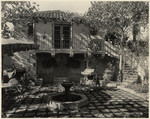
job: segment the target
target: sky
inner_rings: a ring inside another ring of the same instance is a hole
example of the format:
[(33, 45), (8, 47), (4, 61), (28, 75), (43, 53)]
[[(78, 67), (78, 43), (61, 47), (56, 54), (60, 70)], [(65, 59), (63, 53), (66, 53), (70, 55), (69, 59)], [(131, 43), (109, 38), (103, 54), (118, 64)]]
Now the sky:
[(39, 9), (40, 11), (53, 10), (61, 10), (65, 11), (76, 12), (82, 14), (83, 14), (88, 11), (88, 9), (91, 5), (90, 0), (82, 0), (84, 1), (80, 0), (81, 1), (77, 0), (69, 0), (71, 1), (65, 0), (60, 0), (62, 1), (58, 0), (53, 1), (55, 0), (48, 1), (44, 1), (43, 0), (35, 2), (39, 4)]

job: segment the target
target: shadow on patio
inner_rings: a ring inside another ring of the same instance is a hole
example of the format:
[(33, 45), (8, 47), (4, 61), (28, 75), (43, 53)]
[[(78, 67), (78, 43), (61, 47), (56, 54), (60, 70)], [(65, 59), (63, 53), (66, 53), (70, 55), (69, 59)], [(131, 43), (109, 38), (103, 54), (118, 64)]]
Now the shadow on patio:
[(51, 111), (47, 108), (48, 96), (54, 93), (57, 93), (57, 89), (56, 91), (52, 91), (48, 86), (46, 86), (42, 87), (36, 88), (36, 91), (31, 91), (31, 93), (27, 93), (27, 95), (24, 95), (24, 99), (21, 100), (20, 103), (9, 106), (12, 108), (7, 108), (6, 111), (5, 111), (8, 117), (97, 117), (101, 118), (126, 117), (148, 117), (148, 102), (144, 100), (140, 99), (129, 93), (116, 88), (108, 88), (104, 89), (100, 88), (95, 89), (92, 91), (86, 90), (88, 91), (78, 90), (74, 91), (80, 93), (81, 93), (86, 95), (89, 101), (89, 104), (84, 107), (80, 108), (79, 107), (79, 112), (75, 112), (71, 110)]

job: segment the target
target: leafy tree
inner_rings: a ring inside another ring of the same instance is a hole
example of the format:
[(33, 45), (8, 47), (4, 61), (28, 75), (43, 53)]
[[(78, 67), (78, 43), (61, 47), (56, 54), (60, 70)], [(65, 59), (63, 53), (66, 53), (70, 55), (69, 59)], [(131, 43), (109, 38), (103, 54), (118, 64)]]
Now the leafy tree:
[(122, 55), (120, 58), (120, 71), (125, 63), (122, 63), (124, 47), (126, 46), (126, 41), (128, 40), (127, 35), (129, 31), (130, 33), (129, 29), (132, 28), (134, 41), (136, 41), (136, 37), (138, 34), (139, 30), (139, 26), (146, 26), (148, 23), (148, 18), (149, 16), (148, 11), (149, 9), (148, 2), (127, 2), (129, 1), (119, 2), (115, 1), (111, 2), (95, 1), (96, 2), (91, 2), (91, 6), (86, 14), (90, 19), (91, 23), (93, 23), (94, 22), (98, 30), (99, 29), (105, 35), (106, 33), (110, 33), (114, 35), (114, 33), (120, 35), (115, 35), (115, 36), (118, 41), (120, 45), (120, 50), (121, 48)]
[(2, 37), (8, 38), (10, 37), (14, 37), (16, 29), (17, 31), (18, 29), (17, 33), (18, 31), (22, 32), (24, 27), (26, 27), (27, 23), (32, 22), (32, 16), (31, 18), (32, 13), (38, 10), (38, 5), (34, 2), (30, 3), (32, 2), (20, 1), (2, 1), (1, 4), (2, 8), (1, 6), (1, 12), (2, 16), (1, 17), (2, 21), (1, 26), (2, 24)]
[(89, 16), (90, 19), (92, 23), (94, 22), (96, 27), (98, 27), (98, 29), (103, 31), (104, 34), (106, 34), (106, 32), (111, 32), (111, 33), (115, 32), (120, 35), (117, 35), (117, 36), (121, 41), (125, 40), (126, 35), (130, 27), (134, 27), (134, 28), (137, 34), (137, 29), (136, 25), (144, 25), (148, 23), (148, 2), (110, 2), (106, 2), (99, 1), (95, 2), (91, 2), (91, 6), (88, 11), (86, 15)]

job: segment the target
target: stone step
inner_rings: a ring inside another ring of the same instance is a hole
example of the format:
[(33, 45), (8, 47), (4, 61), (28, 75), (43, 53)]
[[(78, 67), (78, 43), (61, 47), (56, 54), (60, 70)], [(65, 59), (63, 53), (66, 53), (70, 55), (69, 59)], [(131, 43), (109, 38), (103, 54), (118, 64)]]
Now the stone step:
[(135, 70), (133, 70), (135, 71), (126, 69), (123, 71), (134, 72), (139, 72)]
[(124, 74), (131, 75), (138, 75), (138, 73), (134, 72), (124, 72)]
[(124, 77), (124, 79), (137, 79), (139, 77)]
[(123, 75), (125, 76), (138, 76), (138, 74), (130, 74), (126, 73), (126, 74)]
[(136, 81), (138, 79), (131, 79), (127, 78), (126, 80), (123, 80), (129, 82)]
[(138, 81), (136, 80), (124, 80), (124, 82), (131, 83)]
[(124, 72), (129, 72), (138, 73), (138, 71), (126, 70), (125, 68)]
[(133, 80), (129, 79), (124, 79), (124, 81), (130, 82), (134, 82), (138, 80), (136, 79), (131, 79)]
[(126, 77), (130, 77), (128, 76), (133, 77), (138, 77), (138, 75), (134, 74), (130, 75), (132, 74), (125, 74), (122, 76)]
[(128, 71), (124, 72), (124, 74), (136, 74), (137, 75), (139, 73), (135, 72), (126, 72)]
[(134, 76), (132, 75), (125, 75), (123, 76), (124, 78), (128, 77), (137, 78), (139, 76), (135, 75)]
[(131, 80), (128, 79), (124, 80), (124, 82), (136, 82), (138, 80)]
[(131, 69), (131, 67), (125, 67), (125, 69)]
[(136, 75), (125, 75), (122, 77), (131, 77), (134, 78), (139, 76)]
[(125, 66), (125, 68), (131, 68), (131, 66)]
[(131, 79), (127, 78), (123, 80), (126, 81), (132, 81), (130, 82), (134, 81), (133, 82), (137, 80), (138, 79)]
[(137, 80), (137, 78), (123, 78), (126, 80)]
[(127, 66), (126, 66), (125, 65), (125, 69), (131, 69), (130, 65), (129, 67)]
[(123, 78), (138, 78), (138, 76), (123, 76)]
[(124, 70), (127, 71), (138, 72), (137, 70), (127, 69)]
[(137, 74), (125, 74), (122, 76), (125, 76), (136, 77), (139, 75)]

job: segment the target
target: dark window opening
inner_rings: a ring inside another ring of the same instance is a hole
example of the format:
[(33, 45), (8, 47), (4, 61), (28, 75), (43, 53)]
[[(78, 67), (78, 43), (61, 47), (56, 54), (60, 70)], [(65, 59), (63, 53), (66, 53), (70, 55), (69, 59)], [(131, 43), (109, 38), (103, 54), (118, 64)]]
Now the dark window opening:
[(60, 43), (61, 45), (60, 40), (61, 42), (61, 37), (60, 26), (55, 26), (54, 37), (55, 40), (54, 41), (55, 48), (60, 48)]
[(28, 35), (31, 36), (33, 35), (33, 24), (29, 24), (28, 29)]
[(55, 25), (54, 30), (54, 47), (57, 49), (68, 49), (70, 45), (70, 25)]

